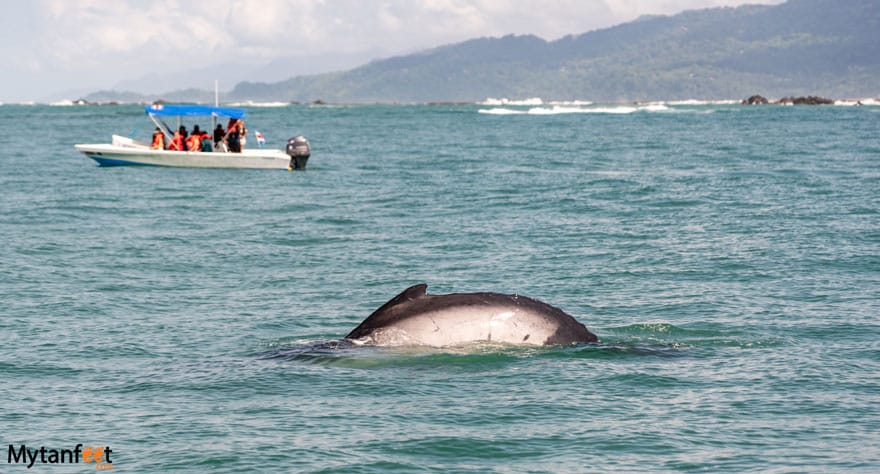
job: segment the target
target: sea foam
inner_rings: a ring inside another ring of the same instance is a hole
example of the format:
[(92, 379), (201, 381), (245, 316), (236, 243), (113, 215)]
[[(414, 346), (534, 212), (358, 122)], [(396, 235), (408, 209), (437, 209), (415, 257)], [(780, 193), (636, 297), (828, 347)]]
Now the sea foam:
[(538, 107), (534, 107), (524, 110), (501, 107), (497, 107), (489, 109), (479, 109), (477, 113), (492, 115), (550, 115), (573, 114), (629, 114), (639, 112), (663, 112), (674, 111), (663, 104), (651, 104), (653, 105), (631, 106), (608, 106), (572, 107), (566, 106)]
[(837, 106), (876, 106), (880, 105), (880, 100), (872, 98), (864, 98), (862, 99), (845, 99), (835, 100), (834, 105)]
[(275, 107), (286, 107), (292, 104), (289, 102), (272, 101), (268, 102), (259, 102), (247, 100), (247, 101), (230, 103), (229, 105), (235, 107), (264, 107), (268, 108)]
[(544, 105), (543, 99), (535, 97), (537, 98), (529, 98), (520, 100), (503, 98), (498, 99), (494, 98), (487, 98), (482, 102), (478, 102), (478, 105), (497, 106), (503, 106), (507, 105), (512, 106), (531, 106)]

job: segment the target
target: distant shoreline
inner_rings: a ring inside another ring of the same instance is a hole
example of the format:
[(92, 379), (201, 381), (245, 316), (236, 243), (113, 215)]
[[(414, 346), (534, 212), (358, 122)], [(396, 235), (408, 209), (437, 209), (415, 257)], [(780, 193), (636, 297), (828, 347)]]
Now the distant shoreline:
[[(259, 101), (239, 101), (221, 102), (225, 106), (249, 108), (264, 108), (298, 106), (369, 106), (374, 105), (395, 106), (503, 106), (522, 107), (555, 106), (582, 107), (599, 105), (622, 106), (670, 105), (678, 106), (719, 105), (814, 105), (873, 106), (880, 105), (880, 94), (876, 97), (854, 98), (829, 98), (818, 96), (789, 96), (773, 99), (768, 99), (761, 96), (753, 96), (743, 99), (686, 99), (619, 101), (563, 100), (546, 100), (539, 98), (513, 99), (501, 98), (489, 98), (479, 101), (454, 101), (404, 102), (328, 102), (320, 99), (309, 102)], [(38, 105), (49, 106), (118, 106), (139, 105), (143, 106), (159, 103), (171, 103), (160, 99), (153, 101), (92, 101), (83, 99), (48, 102), (25, 101), (21, 102), (0, 102), (0, 106), (7, 105), (34, 106)], [(204, 104), (204, 102), (195, 101), (189, 102), (175, 102), (176, 103)]]

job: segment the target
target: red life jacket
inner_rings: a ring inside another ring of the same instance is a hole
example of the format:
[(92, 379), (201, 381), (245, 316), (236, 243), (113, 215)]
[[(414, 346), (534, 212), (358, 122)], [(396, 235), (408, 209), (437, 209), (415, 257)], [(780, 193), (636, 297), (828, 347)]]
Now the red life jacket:
[(164, 134), (161, 132), (155, 132), (153, 135), (153, 141), (150, 149), (165, 149), (164, 138)]

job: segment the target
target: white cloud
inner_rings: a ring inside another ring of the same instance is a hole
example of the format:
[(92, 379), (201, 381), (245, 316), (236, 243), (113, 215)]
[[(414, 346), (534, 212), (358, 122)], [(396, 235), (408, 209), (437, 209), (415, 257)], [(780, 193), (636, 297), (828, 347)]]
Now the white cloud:
[(315, 20), (313, 11), (314, 3), (306, 1), (260, 0), (239, 0), (228, 4), (228, 14), (225, 19), (227, 30), (235, 39), (237, 43), (246, 45), (269, 46), (280, 44), (283, 39), (295, 34), (310, 36), (312, 30), (310, 26)]
[(377, 14), (379, 23), (382, 30), (390, 32), (396, 32), (401, 30), (405, 22), (404, 19), (395, 14), (393, 7), (390, 2), (383, 2), (379, 5)]
[[(217, 13), (205, 15), (201, 12), (212, 12), (215, 2), (195, 1), (184, 2), (172, 0), (145, 4), (119, 1), (105, 2), (91, 0), (73, 1), (50, 1), (45, 4), (45, 18), (41, 44), (43, 49), (40, 53), (50, 57), (62, 64), (88, 66), (103, 63), (108, 55), (112, 57), (124, 52), (143, 59), (144, 63), (153, 64), (183, 62), (206, 51), (210, 53), (231, 44), (221, 22), (216, 21)], [(190, 11), (199, 13), (195, 15), (186, 14)]]

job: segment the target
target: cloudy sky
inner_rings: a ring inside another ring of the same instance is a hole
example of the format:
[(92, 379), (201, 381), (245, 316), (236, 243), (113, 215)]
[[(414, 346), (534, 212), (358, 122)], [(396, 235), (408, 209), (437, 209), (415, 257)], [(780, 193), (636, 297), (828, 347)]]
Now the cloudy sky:
[(173, 76), (181, 88), (199, 84), (210, 90), (216, 77), (221, 75), (221, 89), (230, 89), (236, 80), (273, 81), (292, 74), (349, 68), (380, 57), (411, 52), (477, 37), (513, 34), (532, 34), (551, 40), (625, 22), (646, 14), (672, 14), (688, 9), (741, 5), (747, 3), (779, 3), (783, 0), (184, 0), (0, 0), (3, 14), (0, 18), (0, 51), (4, 60), (0, 82), (0, 102), (74, 98), (99, 89), (120, 87), (150, 89), (166, 87), (162, 76)]

